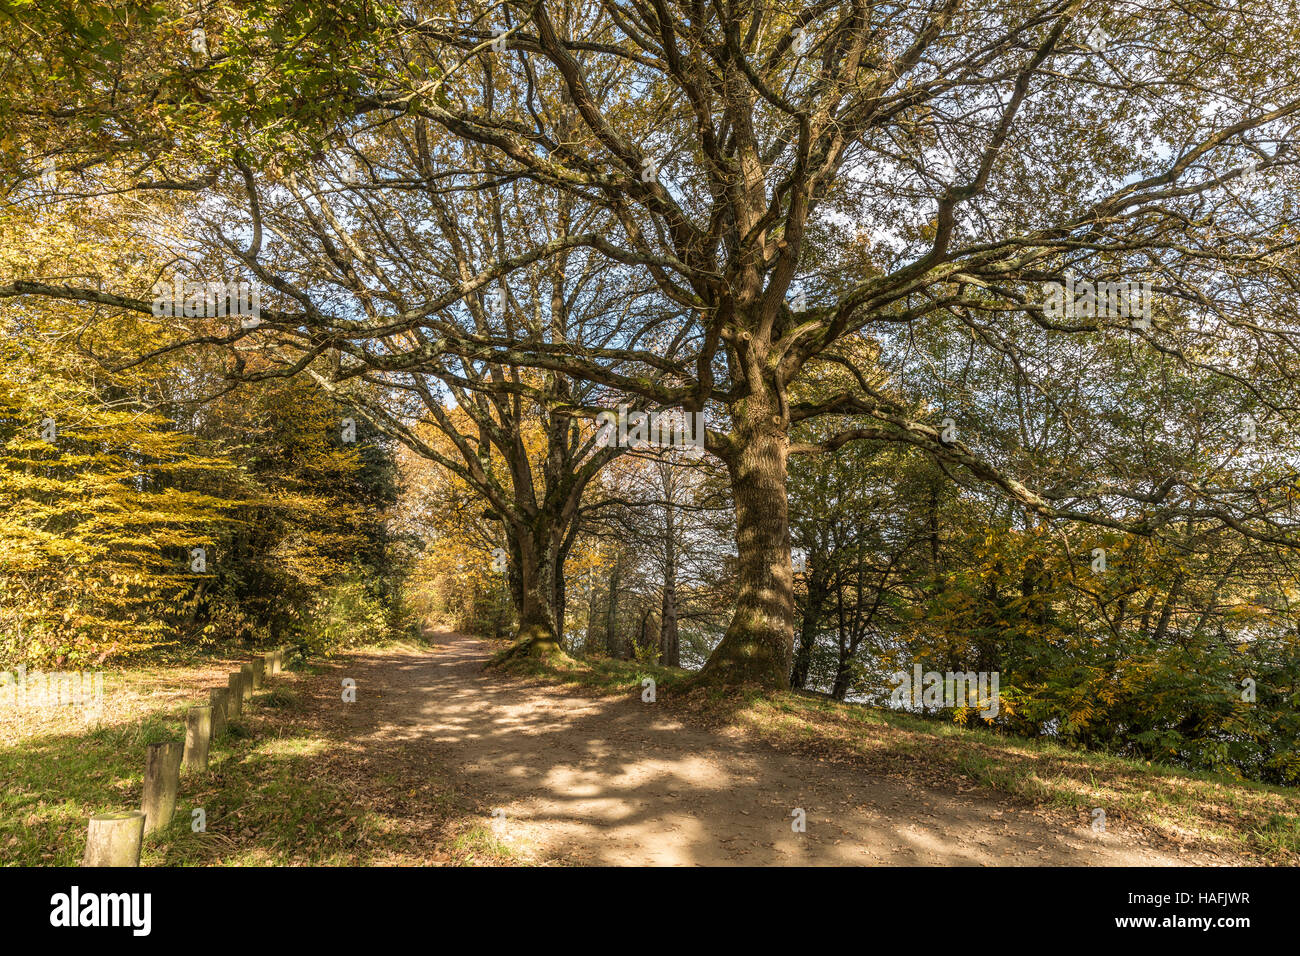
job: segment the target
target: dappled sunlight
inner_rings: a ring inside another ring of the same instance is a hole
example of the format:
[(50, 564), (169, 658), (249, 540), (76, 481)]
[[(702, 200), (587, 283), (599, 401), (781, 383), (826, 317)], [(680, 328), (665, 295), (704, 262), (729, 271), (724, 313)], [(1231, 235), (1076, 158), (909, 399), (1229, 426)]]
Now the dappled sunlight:
[[(1089, 840), (1086, 828), (1061, 826), (994, 801), (916, 787), (906, 781), (791, 754), (686, 724), (658, 705), (643, 703), (637, 694), (596, 697), (483, 669), (490, 650), (481, 640), (444, 633), (436, 650), (359, 654), (338, 663), (330, 682), (345, 674), (357, 682), (358, 703), (336, 708), (347, 746), (366, 767), (399, 768), (426, 759), (453, 770), (453, 787), (480, 796), (485, 841), (504, 846), (517, 858), (539, 862), (671, 865), (755, 865), (799, 863), (811, 865), (1060, 863), (1083, 862), (1167, 863), (1171, 860), (1139, 847)], [(799, 808), (806, 814), (806, 831), (794, 832), (792, 813)]]
[(297, 737), (295, 738), (276, 738), (256, 747), (253, 752), (261, 756), (270, 757), (309, 757), (319, 755), (327, 751), (332, 745), (330, 741), (320, 737), (311, 738)]

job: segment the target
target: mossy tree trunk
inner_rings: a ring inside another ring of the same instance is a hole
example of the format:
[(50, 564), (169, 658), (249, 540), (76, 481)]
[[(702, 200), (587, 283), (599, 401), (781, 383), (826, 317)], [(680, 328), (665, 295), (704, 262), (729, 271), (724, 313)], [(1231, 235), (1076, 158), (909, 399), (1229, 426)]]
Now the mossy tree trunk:
[(511, 555), (512, 573), (518, 580), (517, 608), (519, 623), (514, 642), (502, 658), (529, 657), (549, 657), (564, 654), (560, 622), (563, 611), (563, 600), (560, 586), (566, 540), (565, 529), (558, 528), (550, 515), (540, 515), (531, 522), (516, 522), (512, 528)]
[(733, 409), (732, 450), (727, 459), (737, 523), (738, 587), (736, 611), (720, 644), (714, 650), (700, 674), (700, 682), (728, 685), (755, 685), (772, 690), (788, 688), (793, 652), (794, 599), (787, 492), (788, 424), (772, 391), (757, 390)]

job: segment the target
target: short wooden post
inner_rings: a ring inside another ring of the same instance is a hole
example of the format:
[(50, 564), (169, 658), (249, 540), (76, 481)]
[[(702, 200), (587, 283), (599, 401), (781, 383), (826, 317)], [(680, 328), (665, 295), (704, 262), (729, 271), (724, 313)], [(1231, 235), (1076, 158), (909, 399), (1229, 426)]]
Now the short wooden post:
[(184, 765), (187, 769), (206, 771), (208, 763), (208, 756), (211, 733), (211, 707), (207, 705), (190, 707), (187, 714), (186, 725), (186, 737), (184, 753)]
[(275, 664), (275, 655), (273, 651), (268, 651), (263, 655), (264, 669), (264, 675), (268, 677), (275, 675), (277, 671)]
[(174, 814), (179, 783), (179, 770), (182, 757), (182, 744), (178, 742), (155, 743), (147, 746), (142, 806), (144, 817), (144, 833), (151, 833), (168, 825)]
[(252, 664), (245, 664), (241, 666), (242, 688), (242, 696), (244, 700), (251, 700), (254, 685), (254, 673)]
[(87, 843), (83, 859), (83, 867), (138, 867), (140, 856), (143, 831), (146, 817), (142, 811), (123, 811), (97, 814), (89, 818)]
[(230, 673), (228, 677), (228, 718), (239, 716), (242, 712), (242, 702), (244, 697), (243, 686), (243, 673)]
[(212, 739), (216, 739), (225, 733), (228, 720), (228, 702), (230, 694), (229, 688), (212, 688), (210, 692), (210, 703), (212, 718), (211, 734)]
[(278, 648), (273, 652), (274, 656), (274, 672), (278, 674), (283, 672), (284, 668), (284, 648)]
[(264, 684), (265, 661), (259, 658), (251, 662), (253, 678), (253, 682), (252, 686), (254, 690), (259, 690), (263, 688)]

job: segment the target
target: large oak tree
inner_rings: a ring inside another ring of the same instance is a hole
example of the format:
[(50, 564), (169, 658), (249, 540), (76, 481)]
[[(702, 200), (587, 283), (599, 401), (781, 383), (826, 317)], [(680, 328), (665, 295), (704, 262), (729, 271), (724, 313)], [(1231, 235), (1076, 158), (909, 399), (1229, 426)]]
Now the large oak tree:
[[(393, 247), (410, 248), (400, 230), (342, 256), (377, 263), (364, 308), (314, 293), (310, 281), (282, 273), (272, 245), (227, 243), (231, 263), (279, 293), (259, 333), (298, 353), (291, 370), (327, 360), (391, 374), (432, 372), (449, 358), (478, 367), (523, 368), (593, 384), (644, 403), (707, 413), (707, 448), (727, 465), (736, 509), (739, 591), (735, 616), (702, 674), (706, 680), (784, 686), (791, 665), (793, 610), (786, 477), (790, 454), (827, 452), (859, 440), (905, 443), (999, 490), (1029, 512), (1143, 532), (1189, 517), (1271, 542), (1293, 539), (1292, 478), (1113, 469), (1113, 449), (1099, 447), (1086, 470), (1063, 467), (1033, 488), (1016, 473), (1014, 449), (972, 447), (908, 392), (899, 369), (872, 363), (873, 346), (940, 320), (966, 327), (970, 342), (1039, 381), (1032, 351), (1009, 330), (1021, 322), (1051, 337), (1114, 336), (1235, 385), (1261, 416), (1295, 417), (1295, 157), (1299, 41), (1294, 11), (1282, 3), (1112, 5), (1075, 0), (787, 5), (617, 0), (530, 3), (326, 4), (313, 16), (289, 2), (272, 38), (232, 10), (210, 24), (215, 54), (171, 79), (115, 91), (108, 139), (127, 151), (149, 140), (137, 120), (147, 88), (159, 103), (208, 105), (230, 129), (228, 151), (191, 159), (185, 176), (150, 173), (150, 188), (208, 180), (225, 191), (227, 220), (260, 237), (259, 185), (273, 164), (266, 147), (289, 118), (348, 137), (364, 124), (391, 124), (449, 146), (445, 155), (386, 174), (381, 189), (467, 196), (521, 180), (537, 191), (543, 216), (569, 207), (584, 227), (500, 250), (494, 260), (437, 287), (381, 288)], [(526, 330), (477, 321), (472, 304), (482, 292), (577, 253), (624, 268), (655, 305), (627, 311), (598, 335), (541, 322)], [(1045, 307), (1045, 283), (1146, 283), (1155, 305), (1143, 322), (1085, 304), (1067, 313)], [(36, 276), (2, 280), (0, 295), (53, 295), (143, 311), (148, 305), (135, 290), (90, 290)], [(236, 92), (231, 69), (261, 85), (259, 97), (283, 110), (220, 110)], [(328, 164), (348, 148), (337, 138), (286, 162)], [(842, 370), (846, 387), (829, 392), (808, 375), (826, 367)], [(812, 441), (791, 437), (800, 424), (838, 417)], [(301, 83), (323, 99), (326, 109), (290, 94)], [(569, 412), (592, 415), (599, 405), (575, 399)]]

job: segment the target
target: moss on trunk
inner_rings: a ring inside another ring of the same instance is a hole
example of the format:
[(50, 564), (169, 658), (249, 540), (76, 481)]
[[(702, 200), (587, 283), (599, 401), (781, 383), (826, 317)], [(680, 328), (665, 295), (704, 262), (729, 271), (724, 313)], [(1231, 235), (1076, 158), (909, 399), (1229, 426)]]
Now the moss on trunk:
[(490, 666), (500, 666), (510, 662), (525, 659), (546, 660), (567, 659), (568, 656), (552, 629), (545, 623), (536, 621), (528, 624), (521, 625), (513, 642), (506, 648), (494, 656)]
[(723, 638), (698, 676), (698, 683), (719, 686), (753, 685), (770, 690), (788, 689), (793, 651), (794, 601), (786, 485), (788, 442), (778, 418), (762, 407), (748, 409), (750, 424), (737, 428), (737, 452), (728, 464), (735, 503), (737, 523), (738, 575), (737, 609)]

